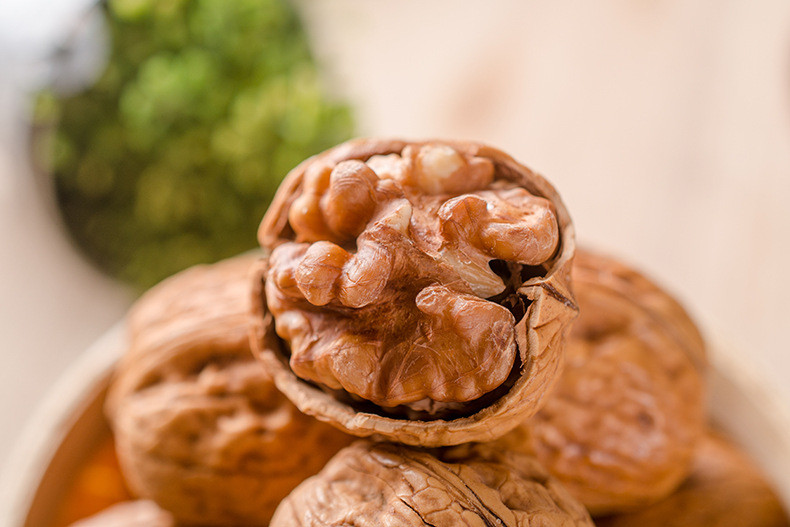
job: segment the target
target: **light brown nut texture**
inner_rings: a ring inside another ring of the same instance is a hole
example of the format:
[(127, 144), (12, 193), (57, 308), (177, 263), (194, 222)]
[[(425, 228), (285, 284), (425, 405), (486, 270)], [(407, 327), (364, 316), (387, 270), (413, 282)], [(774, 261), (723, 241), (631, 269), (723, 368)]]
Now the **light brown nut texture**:
[(614, 259), (578, 249), (573, 268), (574, 289), (580, 306), (580, 316), (572, 328), (567, 344), (565, 369), (559, 383), (541, 411), (503, 441), (532, 453), (595, 515), (633, 509), (659, 500), (671, 493), (689, 473), (695, 446), (705, 427), (704, 388), (705, 350), (701, 336), (685, 311), (672, 297), (637, 272)]
[(139, 500), (120, 503), (88, 518), (73, 523), (71, 527), (176, 527), (175, 521), (171, 515), (157, 506), (154, 502), (147, 500)]
[(426, 452), (394, 444), (360, 441), (339, 452), (318, 475), (304, 482), (283, 501), (274, 516), (270, 527), (318, 527), (343, 525), (348, 527), (429, 525), (434, 527), (489, 526), (525, 527), (530, 526), (593, 526), (585, 509), (577, 502), (531, 458), (522, 454), (498, 452), (484, 447), (460, 447), (437, 453), (438, 457)]
[[(360, 140), (347, 142), (301, 164), (283, 182), (259, 229), (259, 241), (272, 255), (256, 272), (252, 347), (273, 373), (278, 387), (303, 411), (358, 436), (375, 436), (414, 445), (439, 446), (496, 439), (537, 410), (560, 371), (564, 335), (577, 310), (569, 286), (569, 271), (574, 249), (573, 226), (561, 200), (549, 182), (496, 149), (471, 142), (433, 141), (418, 143), (390, 140)], [(344, 201), (342, 218), (333, 217), (330, 206)], [(332, 188), (335, 181), (355, 182), (342, 192)]]
[(351, 441), (348, 436), (299, 412), (277, 389), (263, 366), (253, 358), (248, 340), (250, 268), (260, 255), (251, 255), (184, 271), (155, 287), (137, 302), (128, 316), (129, 350), (119, 365), (108, 397), (107, 410), (115, 436), (119, 459), (129, 486), (137, 495), (154, 500), (183, 523), (193, 525), (265, 525), (280, 500), (301, 481), (317, 472), (334, 453)]
[(696, 452), (692, 474), (675, 493), (663, 500), (636, 512), (595, 520), (599, 527), (766, 527), (789, 527), (790, 523), (787, 513), (771, 486), (745, 454), (723, 437), (712, 434), (702, 440)]

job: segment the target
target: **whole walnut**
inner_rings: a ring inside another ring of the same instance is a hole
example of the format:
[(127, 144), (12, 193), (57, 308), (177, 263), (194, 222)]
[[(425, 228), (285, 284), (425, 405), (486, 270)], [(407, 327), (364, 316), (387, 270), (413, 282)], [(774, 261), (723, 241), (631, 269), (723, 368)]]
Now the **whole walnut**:
[(133, 307), (128, 316), (128, 350), (118, 366), (105, 406), (114, 432), (119, 461), (132, 492), (155, 501), (181, 522), (192, 525), (265, 525), (281, 499), (302, 480), (316, 473), (333, 454), (351, 441), (348, 436), (299, 412), (276, 388), (262, 364), (254, 359), (248, 341), (250, 269), (259, 256), (248, 255), (209, 266), (197, 266), (170, 278), (146, 293)]
[(565, 368), (559, 383), (539, 413), (502, 441), (531, 453), (595, 515), (631, 509), (657, 501), (671, 493), (689, 473), (695, 447), (705, 428), (704, 373), (706, 363), (704, 343), (696, 327), (682, 307), (667, 293), (636, 271), (614, 259), (578, 249), (572, 271), (574, 288), (581, 314), (573, 326), (567, 343)]
[(88, 518), (73, 523), (71, 527), (175, 527), (176, 523), (171, 515), (157, 506), (154, 502), (147, 500), (138, 500), (116, 504), (101, 512)]
[(598, 527), (695, 527), (699, 526), (714, 527), (789, 527), (790, 521), (781, 502), (767, 481), (745, 454), (723, 437), (712, 433), (702, 440), (696, 452), (691, 476), (668, 498), (636, 512), (595, 520)]
[(577, 502), (530, 457), (513, 452), (499, 451), (485, 447), (462, 447), (431, 453), (396, 444), (359, 441), (340, 451), (319, 474), (305, 481), (283, 500), (272, 520), (270, 527), (377, 526), (381, 525), (408, 527), (422, 525), (437, 527), (480, 526), (593, 526), (592, 521), (583, 506)]
[(345, 143), (299, 165), (286, 177), (261, 224), (258, 240), (272, 254), (257, 272), (253, 347), (274, 374), (276, 385), (303, 411), (360, 436), (378, 436), (413, 445), (438, 446), (496, 439), (535, 412), (559, 374), (565, 331), (577, 312), (568, 281), (574, 247), (573, 226), (558, 194), (548, 182), (502, 152), (474, 142), (359, 140)]

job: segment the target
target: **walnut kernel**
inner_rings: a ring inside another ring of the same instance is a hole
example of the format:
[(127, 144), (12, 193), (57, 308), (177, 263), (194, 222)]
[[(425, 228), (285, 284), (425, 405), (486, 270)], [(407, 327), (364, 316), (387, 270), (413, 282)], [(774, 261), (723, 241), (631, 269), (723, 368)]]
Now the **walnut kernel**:
[(434, 141), (421, 143), (365, 140), (346, 143), (310, 159), (292, 171), (281, 186), (259, 229), (260, 242), (272, 254), (257, 272), (253, 344), (260, 357), (281, 374), (274, 381), (303, 410), (358, 435), (384, 435), (411, 444), (438, 445), (498, 437), (517, 422), (513, 417), (534, 414), (545, 389), (551, 386), (558, 373), (565, 329), (576, 313), (568, 282), (568, 267), (573, 254), (573, 227), (558, 195), (545, 180), (497, 150), (473, 143)]

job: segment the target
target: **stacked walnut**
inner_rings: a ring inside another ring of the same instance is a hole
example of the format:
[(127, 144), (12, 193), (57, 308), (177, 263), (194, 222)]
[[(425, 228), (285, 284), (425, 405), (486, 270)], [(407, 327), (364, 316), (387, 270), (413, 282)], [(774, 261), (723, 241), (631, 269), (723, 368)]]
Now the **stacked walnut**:
[[(547, 181), (498, 150), (474, 143), (363, 140), (346, 143), (302, 163), (285, 179), (258, 232), (265, 257), (254, 255), (184, 272), (158, 286), (138, 302), (129, 317), (130, 342), (107, 401), (123, 470), (134, 492), (144, 499), (85, 521), (84, 525), (270, 525), (274, 526), (465, 525), (592, 525), (591, 513), (602, 522), (624, 526), (648, 523), (723, 525), (732, 518), (730, 507), (740, 509), (739, 525), (790, 526), (773, 491), (733, 448), (707, 438), (704, 404), (705, 353), (702, 338), (684, 310), (660, 288), (618, 261), (575, 250), (573, 224), (558, 194)], [(727, 494), (729, 508), (715, 498)]]

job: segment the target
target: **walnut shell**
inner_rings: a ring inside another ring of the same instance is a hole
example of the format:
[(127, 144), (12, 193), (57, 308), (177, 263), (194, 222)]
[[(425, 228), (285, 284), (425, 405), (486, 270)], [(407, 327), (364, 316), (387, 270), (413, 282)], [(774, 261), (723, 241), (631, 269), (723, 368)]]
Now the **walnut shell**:
[(423, 451), (394, 444), (359, 441), (339, 452), (320, 473), (301, 484), (279, 506), (271, 522), (271, 527), (371, 526), (376, 525), (402, 526), (425, 525), (440, 527), (500, 525), (517, 526), (593, 526), (586, 509), (577, 502), (530, 457), (512, 452), (500, 452), (484, 447), (459, 447), (438, 453), (438, 457)]
[(252, 355), (248, 341), (250, 266), (260, 255), (252, 255), (189, 269), (156, 286), (137, 302), (128, 316), (129, 350), (118, 366), (108, 397), (106, 410), (115, 434), (117, 452), (126, 480), (137, 495), (152, 499), (182, 522), (191, 525), (266, 524), (281, 498), (304, 479), (316, 473), (333, 454), (351, 441), (348, 436), (299, 412), (276, 388), (263, 366)]
[(300, 164), (286, 177), (261, 224), (258, 240), (272, 255), (256, 270), (252, 348), (272, 372), (279, 388), (303, 411), (358, 436), (374, 436), (413, 445), (438, 446), (490, 440), (499, 437), (536, 411), (559, 374), (565, 333), (577, 310), (569, 285), (569, 272), (575, 246), (572, 222), (558, 194), (548, 182), (499, 150), (471, 142), (434, 141), (415, 143), (391, 140), (358, 140), (343, 144)]
[(157, 506), (154, 502), (147, 500), (138, 500), (119, 503), (108, 508), (92, 516), (73, 523), (71, 527), (175, 527), (176, 523), (171, 515)]
[(643, 506), (661, 499), (671, 493), (689, 473), (695, 446), (705, 427), (704, 388), (705, 350), (702, 338), (686, 312), (672, 297), (636, 271), (613, 259), (578, 249), (573, 267), (574, 288), (580, 308), (580, 315), (571, 330), (567, 344), (565, 369), (556, 388), (539, 413), (502, 441), (532, 454), (584, 504), (594, 516)]
[(672, 495), (662, 501), (636, 512), (595, 520), (598, 527), (694, 527), (698, 526), (715, 527), (789, 527), (790, 523), (787, 513), (771, 486), (744, 453), (724, 438), (711, 433), (701, 441), (695, 456), (692, 474)]

